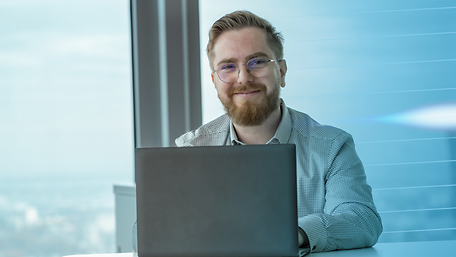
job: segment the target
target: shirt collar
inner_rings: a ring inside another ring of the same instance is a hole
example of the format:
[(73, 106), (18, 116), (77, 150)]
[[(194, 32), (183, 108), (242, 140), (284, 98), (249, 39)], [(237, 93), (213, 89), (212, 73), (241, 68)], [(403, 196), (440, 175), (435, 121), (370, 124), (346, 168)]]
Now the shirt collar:
[(230, 139), (231, 145), (243, 145), (243, 143), (238, 140), (237, 135), (236, 133), (232, 122), (230, 118)]
[[(281, 120), (275, 134), (266, 144), (286, 144), (291, 136), (292, 124), (291, 118), (288, 110), (283, 100), (281, 98), (280, 108), (281, 106)], [(245, 145), (245, 144), (239, 141), (232, 122), (230, 121), (230, 141), (232, 145)]]

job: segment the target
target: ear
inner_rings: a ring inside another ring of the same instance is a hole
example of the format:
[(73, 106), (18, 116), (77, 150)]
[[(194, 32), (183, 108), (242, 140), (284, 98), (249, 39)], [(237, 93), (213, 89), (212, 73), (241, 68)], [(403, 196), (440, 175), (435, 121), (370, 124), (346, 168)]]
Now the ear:
[(283, 61), (280, 61), (279, 66), (280, 70), (280, 74), (281, 78), (280, 77), (281, 82), (280, 85), (283, 89), (285, 86), (285, 77), (287, 70), (287, 65), (285, 60), (281, 60)]
[(215, 87), (215, 82), (214, 73), (215, 72), (211, 73), (211, 78), (214, 85)]

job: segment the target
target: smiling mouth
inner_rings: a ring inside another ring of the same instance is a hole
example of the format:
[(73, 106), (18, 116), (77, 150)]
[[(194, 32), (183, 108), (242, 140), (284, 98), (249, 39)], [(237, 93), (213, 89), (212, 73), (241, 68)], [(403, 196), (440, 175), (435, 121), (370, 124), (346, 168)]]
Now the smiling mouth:
[(253, 90), (251, 91), (247, 91), (237, 92), (234, 94), (241, 95), (246, 95), (260, 92), (260, 90)]
[(262, 84), (252, 84), (248, 85), (243, 85), (236, 87), (230, 88), (230, 91), (229, 91), (227, 96), (232, 97), (236, 95), (240, 97), (252, 97), (258, 94), (263, 92), (266, 93), (266, 86)]

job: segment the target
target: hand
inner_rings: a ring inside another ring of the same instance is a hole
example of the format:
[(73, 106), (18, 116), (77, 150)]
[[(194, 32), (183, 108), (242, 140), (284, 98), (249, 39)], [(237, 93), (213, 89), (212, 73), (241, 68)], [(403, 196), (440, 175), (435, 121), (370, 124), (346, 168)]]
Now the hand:
[(307, 234), (299, 227), (298, 228), (298, 244), (300, 248), (304, 248), (309, 247), (310, 244), (308, 238)]

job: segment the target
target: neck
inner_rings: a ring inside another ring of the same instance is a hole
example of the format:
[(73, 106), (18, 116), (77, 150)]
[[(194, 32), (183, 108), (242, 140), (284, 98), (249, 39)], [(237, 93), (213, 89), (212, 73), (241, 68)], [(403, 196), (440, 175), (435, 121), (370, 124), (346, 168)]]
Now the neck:
[(274, 135), (278, 127), (281, 120), (281, 110), (280, 105), (262, 124), (255, 126), (242, 126), (238, 124), (233, 123), (239, 142), (240, 141), (246, 144), (264, 144), (268, 142)]

